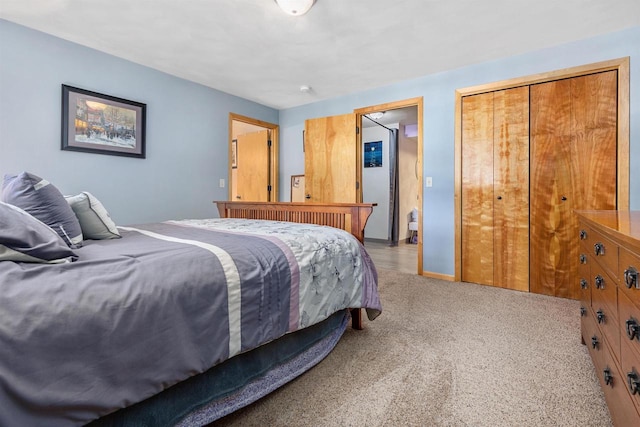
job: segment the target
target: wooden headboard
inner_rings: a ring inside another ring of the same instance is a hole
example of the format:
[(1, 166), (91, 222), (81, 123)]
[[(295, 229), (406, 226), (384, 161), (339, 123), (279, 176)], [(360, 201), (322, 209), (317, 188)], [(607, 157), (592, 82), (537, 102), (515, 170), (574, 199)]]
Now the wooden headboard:
[(327, 225), (345, 230), (355, 236), (362, 243), (364, 239), (364, 230), (366, 223), (376, 203), (327, 203), (273, 202), (215, 201), (221, 218), (237, 218), (258, 219)]

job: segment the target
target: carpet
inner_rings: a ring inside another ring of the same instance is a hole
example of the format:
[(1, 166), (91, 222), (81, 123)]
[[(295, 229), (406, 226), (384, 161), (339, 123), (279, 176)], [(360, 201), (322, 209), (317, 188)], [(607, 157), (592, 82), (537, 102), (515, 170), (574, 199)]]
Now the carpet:
[(216, 422), (212, 426), (559, 426), (612, 426), (611, 420), (586, 347), (581, 344), (579, 302), (479, 285), (445, 281), (379, 269), (379, 286), (383, 307), (383, 314), (373, 322), (366, 322), (364, 331), (348, 330), (331, 354), (317, 366), (297, 379), (257, 402)]

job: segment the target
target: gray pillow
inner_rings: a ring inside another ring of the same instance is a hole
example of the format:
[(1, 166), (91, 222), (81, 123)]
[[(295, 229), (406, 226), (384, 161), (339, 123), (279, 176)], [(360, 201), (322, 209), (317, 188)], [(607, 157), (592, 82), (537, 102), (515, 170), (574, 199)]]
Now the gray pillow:
[(26, 212), (19, 208), (6, 203), (0, 202), (0, 261), (34, 262), (39, 263), (58, 263), (75, 261), (77, 256), (60, 237), (55, 231)]
[(79, 222), (73, 211), (60, 192), (53, 184), (35, 175), (23, 172), (16, 176), (5, 175), (2, 192), (2, 201), (19, 207), (53, 229), (71, 248), (81, 247), (83, 238)]
[(75, 196), (64, 196), (78, 219), (82, 230), (83, 238), (90, 239), (98, 240), (119, 238), (121, 237), (116, 225), (110, 217), (107, 211), (99, 200), (89, 192), (83, 192)]

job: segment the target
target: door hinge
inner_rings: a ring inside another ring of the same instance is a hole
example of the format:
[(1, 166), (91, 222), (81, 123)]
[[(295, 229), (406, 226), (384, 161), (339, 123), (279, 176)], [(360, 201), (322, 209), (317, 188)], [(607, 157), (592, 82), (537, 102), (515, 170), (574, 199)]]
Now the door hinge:
[(270, 192), (272, 191), (272, 186), (270, 185), (267, 186), (267, 191)]
[(358, 126), (356, 126), (356, 135), (359, 134), (360, 130)]
[(360, 186), (358, 181), (356, 181), (356, 190), (358, 190)]
[(270, 138), (267, 142), (268, 146), (269, 147), (273, 146), (272, 145), (272, 142)]

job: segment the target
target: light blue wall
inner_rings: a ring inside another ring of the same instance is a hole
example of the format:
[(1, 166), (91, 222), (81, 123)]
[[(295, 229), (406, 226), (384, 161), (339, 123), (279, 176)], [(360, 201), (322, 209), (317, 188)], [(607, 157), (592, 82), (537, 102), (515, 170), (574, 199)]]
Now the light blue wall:
[[(227, 177), (228, 114), (232, 112), (272, 123), (278, 123), (278, 111), (243, 99), (190, 82), (72, 43), (0, 19), (0, 176), (27, 170), (52, 182), (65, 194), (73, 194), (85, 190), (91, 192), (102, 201), (116, 222), (120, 225), (183, 218), (201, 218), (218, 216), (213, 200), (227, 200), (227, 188), (219, 188), (219, 180)], [(146, 159), (132, 158), (64, 151), (60, 150), (61, 128), (61, 83), (147, 104)]]
[[(630, 100), (631, 165), (640, 164), (640, 26), (630, 29), (581, 41), (441, 73), (372, 90), (280, 111), (281, 141), (280, 168), (280, 183), (288, 183), (290, 174), (304, 174), (304, 160), (301, 145), (302, 131), (305, 119), (349, 113), (358, 108), (422, 96), (424, 100), (424, 140), (423, 176), (433, 176), (433, 187), (424, 189), (423, 212), (424, 270), (449, 275), (454, 274), (454, 93), (456, 89), (627, 56), (631, 57)], [(630, 201), (632, 209), (640, 209), (640, 183), (636, 169), (631, 166)], [(288, 198), (288, 189), (283, 186), (280, 194)], [(421, 55), (416, 50), (413, 55)]]

